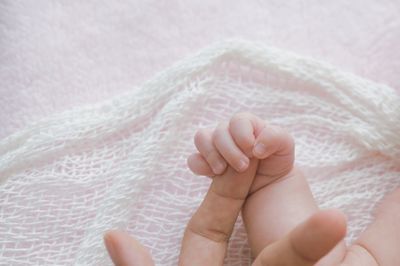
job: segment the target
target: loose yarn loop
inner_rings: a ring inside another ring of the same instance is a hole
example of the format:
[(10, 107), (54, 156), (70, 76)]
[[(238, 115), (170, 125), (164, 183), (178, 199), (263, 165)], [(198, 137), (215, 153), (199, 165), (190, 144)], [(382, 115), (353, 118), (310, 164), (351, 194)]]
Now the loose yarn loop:
[[(124, 228), (150, 248), (158, 265), (175, 265), (185, 224), (203, 197), (209, 181), (190, 173), (185, 164), (186, 157), (194, 150), (192, 139), (198, 127), (212, 127), (239, 111), (250, 111), (273, 123), (287, 128), (295, 136), (297, 162), (304, 170), (309, 179), (312, 190), (321, 207), (339, 208), (346, 212), (349, 220), (349, 232), (348, 241), (352, 241), (372, 219), (371, 212), (378, 201), (387, 193), (399, 185), (400, 163), (400, 98), (393, 89), (338, 70), (319, 62), (280, 50), (242, 41), (228, 41), (206, 49), (160, 73), (136, 91), (94, 106), (83, 107), (54, 115), (33, 124), (0, 142), (0, 231), (1, 261), (7, 264), (20, 265), (32, 264), (49, 265), (110, 265), (102, 241), (102, 233), (113, 228)], [(249, 265), (251, 259), (241, 218), (239, 219), (231, 240), (226, 265)]]

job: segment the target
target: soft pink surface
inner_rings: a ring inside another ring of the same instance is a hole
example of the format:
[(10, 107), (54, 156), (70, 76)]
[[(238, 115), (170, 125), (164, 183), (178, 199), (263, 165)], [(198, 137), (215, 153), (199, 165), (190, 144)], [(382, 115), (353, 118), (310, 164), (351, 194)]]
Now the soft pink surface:
[(371, 0), (305, 1), (209, 1), (66, 1), (8, 1), (0, 2), (0, 139), (38, 119), (83, 104), (98, 102), (134, 88), (174, 62), (212, 43), (231, 38), (240, 38), (258, 41), (330, 62), (340, 68), (399, 89), (400, 57), (400, 2), (393, 0), (375, 1)]
[[(0, 3), (0, 140), (28, 124), (57, 112), (91, 103), (99, 102), (121, 93), (133, 90), (160, 70), (212, 43), (231, 38), (240, 38), (257, 41), (329, 62), (339, 68), (399, 89), (400, 57), (400, 20), (399, 15), (400, 3), (394, 0), (318, 1), (215, 1), (171, 1), (108, 1), (17, 1), (7, 0)], [(178, 193), (174, 194), (174, 181), (184, 177), (188, 170), (184, 168), (181, 150), (174, 150), (176, 156), (165, 153), (171, 161), (180, 163), (175, 172), (161, 167), (160, 173), (154, 172), (154, 177), (163, 176), (164, 171), (176, 179), (164, 178), (143, 187), (143, 201), (130, 200), (136, 203), (138, 207), (130, 205), (135, 214), (138, 229), (156, 219), (174, 209), (173, 200), (179, 201)], [(19, 197), (29, 192), (36, 198), (41, 196), (49, 202), (56, 201), (54, 210), (60, 207), (72, 213), (85, 213), (91, 219), (93, 214), (73, 204), (69, 205), (63, 200), (90, 196), (95, 194), (102, 198), (93, 185), (74, 190), (75, 178), (71, 178), (68, 182), (45, 187), (39, 186), (41, 181), (27, 183), (28, 190), (12, 190), (8, 195)], [(54, 246), (54, 239), (70, 237), (78, 244), (72, 247), (78, 249), (83, 234), (90, 234), (82, 224), (79, 231), (72, 235), (71, 222), (57, 220), (62, 226), (48, 221), (48, 215), (40, 216), (39, 226), (54, 225), (44, 238), (38, 238), (40, 244)], [(177, 246), (180, 235), (176, 234), (165, 241), (153, 243), (154, 250), (166, 251), (165, 245)], [(23, 213), (27, 218), (24, 225), (29, 225), (40, 213), (32, 202), (25, 201), (26, 206), (32, 211)], [(150, 216), (146, 205), (152, 200), (163, 203)], [(350, 221), (359, 218), (360, 209), (347, 206)], [(172, 222), (162, 225), (162, 229), (179, 228), (185, 221)], [(4, 228), (5, 233), (23, 231), (21, 225)], [(15, 250), (25, 256), (36, 254), (17, 245)], [(233, 239), (245, 240), (245, 233), (242, 226)], [(198, 203), (182, 204), (180, 211), (190, 209)], [(152, 238), (144, 235), (134, 234), (143, 237), (146, 244), (150, 246)], [(43, 247), (33, 240), (27, 239), (36, 250)], [(379, 180), (380, 186), (374, 184), (370, 187), (386, 189), (383, 182)], [(91, 249), (89, 245), (77, 251), (82, 254)], [(18, 209), (10, 208), (7, 213), (23, 212)], [(63, 254), (50, 248), (48, 254)], [(148, 195), (164, 194), (156, 200)], [(81, 170), (77, 162), (71, 171)], [(127, 170), (117, 164), (115, 168), (119, 171)], [(311, 178), (317, 176), (317, 172), (309, 171)], [(195, 189), (181, 190), (189, 195)], [(193, 180), (198, 180), (191, 173), (186, 175)], [(48, 178), (52, 180), (56, 174), (52, 171)], [(218, 106), (219, 97), (212, 104)], [(307, 145), (311, 149), (320, 145)], [(97, 172), (93, 172), (93, 179), (97, 178)], [(67, 121), (58, 121), (63, 126)], [(213, 119), (205, 115), (202, 119)], [(86, 181), (87, 175), (85, 171), (83, 177)], [(196, 130), (191, 128), (190, 135)], [(40, 200), (35, 203), (44, 205)], [(129, 145), (127, 151), (133, 151)]]

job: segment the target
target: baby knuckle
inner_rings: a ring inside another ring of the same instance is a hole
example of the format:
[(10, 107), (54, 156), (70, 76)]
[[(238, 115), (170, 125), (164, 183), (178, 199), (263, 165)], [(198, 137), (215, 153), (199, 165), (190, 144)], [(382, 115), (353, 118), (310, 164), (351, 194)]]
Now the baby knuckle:
[(209, 139), (208, 134), (209, 136), (209, 131), (206, 129), (199, 129), (196, 133), (194, 137), (194, 142), (197, 148), (198, 147), (204, 144)]
[(218, 125), (213, 133), (212, 137), (213, 143), (217, 143), (221, 141), (223, 137), (224, 131), (225, 131), (227, 127), (226, 123), (222, 123)]
[(291, 133), (286, 129), (281, 127), (277, 127), (278, 133), (282, 138), (283, 140), (287, 145), (288, 146), (294, 146), (294, 143), (295, 141)]
[(236, 122), (242, 120), (249, 120), (249, 118), (251, 115), (251, 113), (247, 112), (240, 112), (232, 116), (231, 121), (231, 123)]
[(237, 136), (237, 140), (235, 140), (239, 143), (237, 144), (243, 148), (247, 149), (252, 147), (254, 143), (253, 142), (253, 138), (250, 137), (252, 136), (241, 135)]

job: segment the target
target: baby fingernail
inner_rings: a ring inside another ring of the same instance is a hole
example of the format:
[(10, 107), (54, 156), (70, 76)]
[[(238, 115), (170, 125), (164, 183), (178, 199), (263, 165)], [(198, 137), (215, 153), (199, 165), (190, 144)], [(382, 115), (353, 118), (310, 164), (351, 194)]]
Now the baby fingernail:
[(241, 159), (238, 165), (239, 172), (240, 171), (245, 171), (243, 170), (247, 169), (248, 165), (248, 161), (243, 159)]
[(266, 146), (262, 143), (258, 143), (258, 145), (257, 143), (254, 149), (254, 153), (257, 155), (261, 156), (265, 154), (266, 150)]

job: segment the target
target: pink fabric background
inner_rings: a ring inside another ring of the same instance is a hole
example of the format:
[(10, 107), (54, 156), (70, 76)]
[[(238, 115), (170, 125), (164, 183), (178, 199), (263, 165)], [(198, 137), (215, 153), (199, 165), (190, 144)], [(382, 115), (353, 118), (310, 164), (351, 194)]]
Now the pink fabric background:
[(326, 1), (310, 0), (288, 1), (273, 0), (263, 1), (183, 1), (179, 0), (163, 1), (18, 1), (8, 0), (0, 2), (0, 140), (33, 121), (73, 107), (101, 101), (110, 97), (133, 89), (162, 69), (212, 43), (231, 38), (240, 38), (257, 41), (329, 62), (337, 67), (396, 88), (400, 89), (400, 1), (351, 0)]
[[(400, 91), (400, 2), (396, 0), (354, 0), (320, 1), (316, 0), (216, 1), (191, 1), (173, 0), (165, 1), (79, 0), (67, 1), (30, 0), (24, 1), (6, 0), (0, 3), (0, 140), (29, 124), (57, 112), (102, 101), (118, 94), (134, 90), (157, 72), (215, 42), (233, 38), (252, 40), (292, 51), (331, 63), (339, 68), (388, 85)], [(147, 189), (158, 190), (157, 184)], [(143, 217), (148, 217), (145, 209)]]

